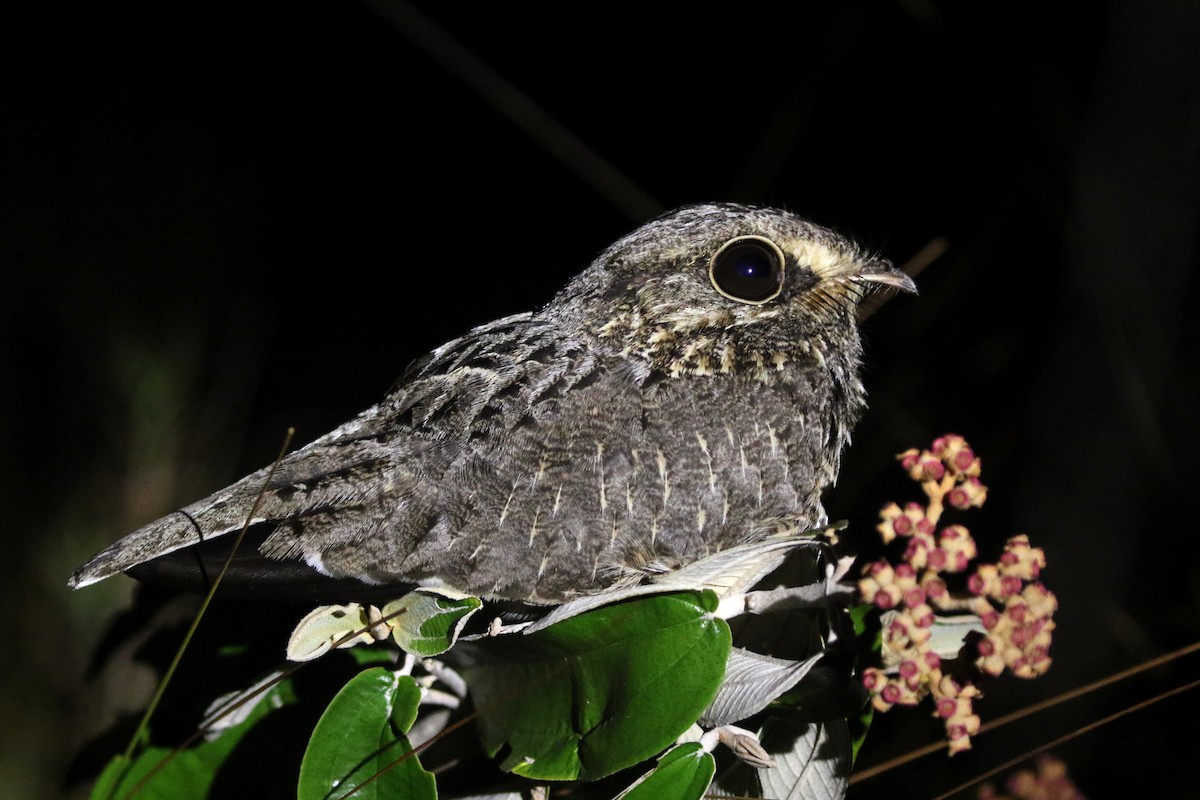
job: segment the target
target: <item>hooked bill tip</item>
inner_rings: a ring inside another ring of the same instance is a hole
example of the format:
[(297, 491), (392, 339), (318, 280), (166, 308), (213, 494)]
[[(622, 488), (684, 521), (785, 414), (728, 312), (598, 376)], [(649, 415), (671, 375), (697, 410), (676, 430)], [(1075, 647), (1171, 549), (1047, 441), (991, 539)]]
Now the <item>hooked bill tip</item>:
[(879, 262), (866, 265), (856, 278), (860, 281), (887, 286), (898, 290), (916, 294), (917, 286), (911, 277), (893, 266), (887, 262)]

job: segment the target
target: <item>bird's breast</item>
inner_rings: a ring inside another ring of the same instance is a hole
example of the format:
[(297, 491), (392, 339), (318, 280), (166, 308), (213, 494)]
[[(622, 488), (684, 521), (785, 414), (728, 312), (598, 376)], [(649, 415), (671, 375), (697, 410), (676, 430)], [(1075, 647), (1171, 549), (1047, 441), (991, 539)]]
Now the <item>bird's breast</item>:
[(531, 584), (535, 596), (552, 598), (569, 586), (574, 592), (673, 568), (764, 534), (773, 520), (786, 517), (811, 526), (824, 520), (819, 498), (829, 443), (820, 392), (827, 391), (806, 375), (768, 382), (737, 375), (713, 375), (645, 380), (614, 370), (553, 398), (553, 409), (534, 409), (529, 423), (492, 442), (461, 475), (449, 475), (442, 493), (455, 498), (467, 498), (473, 513), (445, 539), (475, 571), (472, 590), (511, 596)]

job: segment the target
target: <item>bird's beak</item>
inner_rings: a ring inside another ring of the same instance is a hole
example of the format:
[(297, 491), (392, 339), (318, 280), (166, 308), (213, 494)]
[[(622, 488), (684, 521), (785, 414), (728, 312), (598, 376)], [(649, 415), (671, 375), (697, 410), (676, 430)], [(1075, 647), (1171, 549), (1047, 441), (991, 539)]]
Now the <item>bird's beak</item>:
[(912, 278), (886, 261), (874, 261), (866, 263), (860, 272), (852, 279), (858, 282), (882, 285), (902, 291), (913, 293), (917, 293), (917, 287)]

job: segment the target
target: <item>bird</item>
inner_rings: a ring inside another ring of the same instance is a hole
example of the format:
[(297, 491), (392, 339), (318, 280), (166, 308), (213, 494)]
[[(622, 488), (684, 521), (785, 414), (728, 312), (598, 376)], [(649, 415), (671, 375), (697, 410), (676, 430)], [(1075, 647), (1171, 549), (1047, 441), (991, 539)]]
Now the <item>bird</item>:
[(782, 528), (806, 531), (828, 522), (821, 495), (837, 478), (841, 455), (865, 406), (857, 312), (860, 301), (876, 290), (916, 291), (912, 278), (841, 235), (786, 210), (735, 203), (704, 203), (669, 211), (614, 242), (541, 308), (480, 325), (411, 363), (382, 401), (320, 438), (222, 490), (142, 527), (97, 554), (73, 574), (68, 585), (77, 589), (125, 571), (140, 579), (198, 574), (195, 554), (248, 526), (261, 533), (244, 560), (241, 582), (265, 591), (328, 580), (364, 588), (439, 587), (490, 599), (546, 606), (651, 579), (735, 546), (759, 541)]

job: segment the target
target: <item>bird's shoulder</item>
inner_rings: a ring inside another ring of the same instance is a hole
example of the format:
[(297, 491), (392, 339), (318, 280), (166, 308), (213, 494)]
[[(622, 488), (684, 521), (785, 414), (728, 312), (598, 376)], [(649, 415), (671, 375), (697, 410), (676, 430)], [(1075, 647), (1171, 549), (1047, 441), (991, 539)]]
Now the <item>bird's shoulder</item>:
[(580, 331), (568, 329), (556, 320), (531, 312), (506, 317), (474, 328), (465, 335), (441, 345), (411, 364), (374, 412), (369, 428), (374, 432), (467, 440), (487, 438), (495, 433), (538, 422), (554, 401), (594, 380), (609, 367)]

